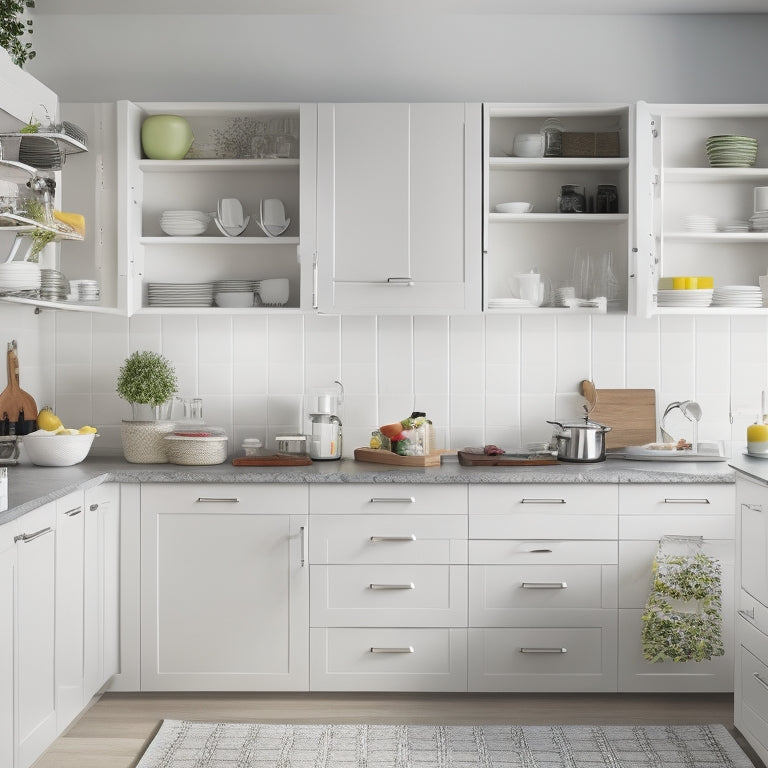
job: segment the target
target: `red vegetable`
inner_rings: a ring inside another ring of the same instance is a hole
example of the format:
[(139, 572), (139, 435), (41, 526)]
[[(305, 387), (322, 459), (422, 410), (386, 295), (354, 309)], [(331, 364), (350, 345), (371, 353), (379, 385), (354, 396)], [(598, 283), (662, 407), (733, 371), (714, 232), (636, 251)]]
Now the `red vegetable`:
[(500, 455), (506, 452), (504, 450), (494, 445), (486, 445), (484, 448), (484, 454), (492, 456), (495, 455)]

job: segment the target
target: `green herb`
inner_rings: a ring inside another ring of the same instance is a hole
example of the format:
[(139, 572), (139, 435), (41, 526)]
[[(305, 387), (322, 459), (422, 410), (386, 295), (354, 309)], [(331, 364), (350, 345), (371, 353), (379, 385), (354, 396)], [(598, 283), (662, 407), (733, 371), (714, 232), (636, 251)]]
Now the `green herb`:
[(117, 392), (120, 397), (132, 403), (139, 403), (157, 406), (167, 401), (177, 391), (178, 383), (173, 365), (163, 356), (157, 353), (149, 351), (133, 352), (120, 369), (117, 381)]
[(0, 47), (4, 48), (10, 56), (13, 63), (21, 68), (27, 60), (35, 58), (36, 54), (30, 41), (23, 41), (24, 35), (31, 35), (33, 31), (33, 22), (31, 18), (23, 19), (26, 9), (34, 9), (36, 0), (0, 0)]
[(47, 245), (54, 241), (57, 233), (47, 230), (39, 229), (35, 229), (28, 235), (33, 241), (27, 260), (34, 263), (39, 262), (39, 255)]
[(41, 123), (35, 120), (34, 116), (33, 114), (27, 124), (22, 127), (19, 132), (23, 134), (34, 134), (38, 133)]

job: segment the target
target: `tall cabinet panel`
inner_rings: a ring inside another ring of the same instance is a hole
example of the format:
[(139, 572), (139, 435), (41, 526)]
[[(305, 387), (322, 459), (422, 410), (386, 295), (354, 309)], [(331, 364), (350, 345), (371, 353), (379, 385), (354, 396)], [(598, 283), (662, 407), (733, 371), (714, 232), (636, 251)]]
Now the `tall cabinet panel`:
[(318, 110), (317, 308), (325, 312), (442, 312), (480, 309), (479, 284), (480, 106), (468, 104), (357, 103), (353, 104), (320, 104)]

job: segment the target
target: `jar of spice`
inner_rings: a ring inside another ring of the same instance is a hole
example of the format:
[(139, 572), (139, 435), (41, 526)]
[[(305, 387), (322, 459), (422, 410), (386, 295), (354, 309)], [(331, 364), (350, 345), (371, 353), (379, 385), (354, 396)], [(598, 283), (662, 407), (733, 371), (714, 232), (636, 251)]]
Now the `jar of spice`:
[(568, 184), (561, 187), (561, 193), (558, 199), (558, 209), (560, 213), (586, 213), (586, 196), (584, 186)]
[(609, 214), (618, 213), (618, 194), (616, 185), (600, 184), (597, 188), (595, 199), (595, 212), (600, 213)]
[(555, 118), (547, 118), (540, 131), (544, 137), (544, 157), (558, 157), (562, 156), (562, 134), (565, 128), (560, 121)]

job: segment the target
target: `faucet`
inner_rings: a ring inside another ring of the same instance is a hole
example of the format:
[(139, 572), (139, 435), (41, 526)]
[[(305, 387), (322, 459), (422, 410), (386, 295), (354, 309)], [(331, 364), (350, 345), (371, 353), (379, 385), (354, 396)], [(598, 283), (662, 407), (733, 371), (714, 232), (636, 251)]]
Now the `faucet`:
[(661, 419), (660, 430), (662, 438), (665, 442), (675, 442), (675, 440), (664, 428), (666, 416), (674, 409), (679, 409), (683, 416), (693, 423), (694, 427), (692, 449), (694, 453), (698, 451), (698, 437), (697, 433), (698, 427), (698, 423), (701, 419), (702, 415), (702, 410), (699, 404), (691, 400), (671, 402), (666, 408)]

